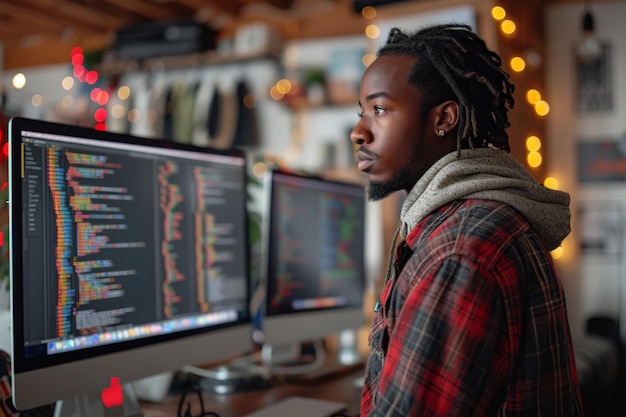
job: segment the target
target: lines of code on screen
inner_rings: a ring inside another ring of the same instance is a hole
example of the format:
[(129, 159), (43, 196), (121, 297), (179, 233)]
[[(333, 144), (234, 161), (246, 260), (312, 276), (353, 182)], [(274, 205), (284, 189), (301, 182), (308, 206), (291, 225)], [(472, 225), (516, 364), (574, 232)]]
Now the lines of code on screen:
[(240, 242), (247, 239), (245, 227), (245, 186), (241, 167), (171, 156), (143, 154), (106, 148), (100, 149), (33, 139), (24, 142), (23, 207), (24, 271), (30, 321), (25, 326), (26, 339), (33, 343), (100, 333), (108, 329), (129, 329), (136, 332), (139, 325), (161, 322), (170, 318), (229, 309), (246, 309), (246, 263)]
[(268, 315), (285, 314), (298, 311), (360, 305), (363, 292), (364, 256), (364, 191), (355, 186), (327, 182), (317, 179), (297, 179), (276, 174), (274, 178), (271, 199), (271, 215), (269, 264), (267, 281)]

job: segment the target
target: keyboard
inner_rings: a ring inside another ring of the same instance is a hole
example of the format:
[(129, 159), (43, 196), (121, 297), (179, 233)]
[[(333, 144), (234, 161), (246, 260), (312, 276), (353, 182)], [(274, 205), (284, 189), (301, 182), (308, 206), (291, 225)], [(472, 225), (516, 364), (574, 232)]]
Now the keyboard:
[(292, 396), (264, 408), (246, 415), (243, 417), (329, 417), (336, 413), (343, 412), (347, 408), (346, 403), (327, 400), (323, 400), (305, 397), (296, 396)]

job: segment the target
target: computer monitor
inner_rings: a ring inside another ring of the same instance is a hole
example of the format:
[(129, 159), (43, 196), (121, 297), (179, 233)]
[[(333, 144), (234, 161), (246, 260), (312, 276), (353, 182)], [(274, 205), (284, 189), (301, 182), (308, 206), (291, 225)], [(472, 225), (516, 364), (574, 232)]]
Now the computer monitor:
[(365, 282), (365, 187), (357, 182), (349, 183), (277, 170), (272, 170), (265, 175), (264, 188), (266, 203), (264, 235), (265, 243), (264, 258), (267, 264), (263, 267), (265, 298), (265, 310), (262, 320), (264, 345), (277, 347), (322, 339), (345, 330), (357, 330), (366, 323), (363, 309)]
[(66, 406), (81, 403), (89, 410), (75, 415), (111, 415), (115, 409), (124, 415), (117, 397), (107, 395), (134, 380), (159, 373), (230, 358), (252, 349), (249, 297), (249, 265), (246, 196), (247, 171), (245, 153), (236, 149), (221, 151), (35, 120), (14, 117), (10, 122), (10, 154), (9, 158), (12, 343), (12, 396), (17, 409), (29, 409), (62, 400)]

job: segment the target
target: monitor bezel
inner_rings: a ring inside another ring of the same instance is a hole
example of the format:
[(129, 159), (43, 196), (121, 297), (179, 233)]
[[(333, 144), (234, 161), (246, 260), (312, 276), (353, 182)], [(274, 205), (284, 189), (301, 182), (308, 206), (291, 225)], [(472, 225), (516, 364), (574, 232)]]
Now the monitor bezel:
[[(263, 344), (275, 346), (294, 344), (321, 339), (346, 330), (357, 330), (366, 324), (366, 317), (364, 311), (367, 280), (366, 275), (366, 227), (367, 219), (366, 191), (363, 184), (357, 181), (345, 181), (314, 175), (278, 169), (267, 170), (264, 179), (265, 215), (263, 219), (263, 247), (262, 284), (265, 292), (262, 321)], [(272, 211), (274, 187), (274, 179), (276, 175), (352, 188), (362, 194), (363, 200), (363, 259), (361, 267), (361, 286), (363, 297), (358, 305), (339, 306), (274, 314), (268, 312), (268, 285), (270, 262), (271, 229), (273, 220)]]

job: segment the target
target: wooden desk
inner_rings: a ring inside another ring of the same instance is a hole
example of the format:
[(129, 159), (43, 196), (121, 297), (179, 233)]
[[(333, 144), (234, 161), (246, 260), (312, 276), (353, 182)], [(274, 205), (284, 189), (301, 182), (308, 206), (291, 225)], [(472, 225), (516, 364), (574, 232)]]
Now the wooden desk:
[[(226, 394), (219, 394), (204, 392), (203, 397), (205, 411), (217, 413), (221, 417), (239, 417), (270, 405), (282, 399), (296, 395), (344, 402), (348, 405), (347, 414), (352, 415), (358, 414), (361, 391), (353, 385), (356, 378), (363, 376), (363, 369), (358, 369), (338, 375), (327, 376), (314, 381), (294, 380), (273, 382), (270, 388), (251, 391)], [(160, 404), (141, 403), (142, 412), (148, 417), (176, 417), (180, 396), (169, 396)], [(186, 398), (192, 403), (192, 410), (199, 410), (197, 396), (188, 394)], [(200, 413), (192, 412), (193, 417)]]

